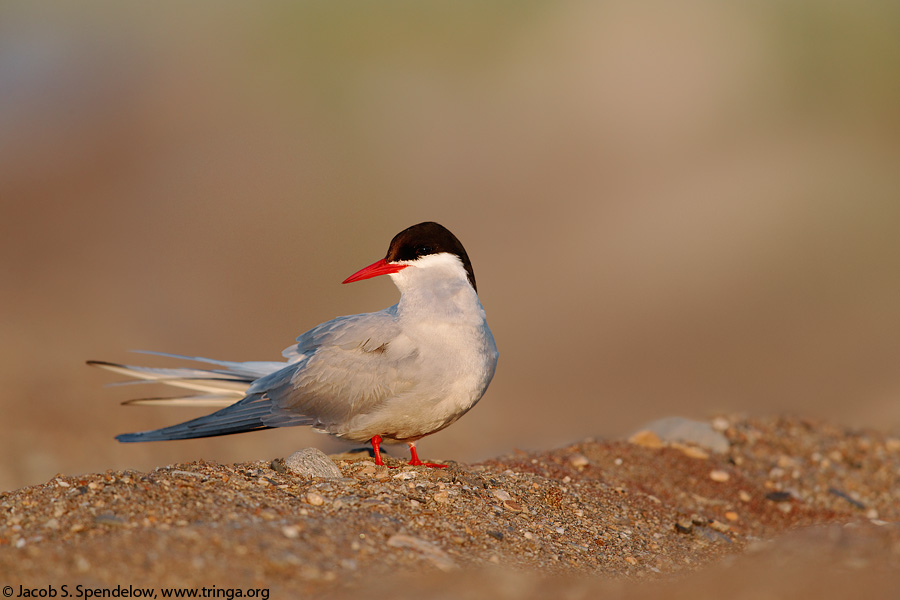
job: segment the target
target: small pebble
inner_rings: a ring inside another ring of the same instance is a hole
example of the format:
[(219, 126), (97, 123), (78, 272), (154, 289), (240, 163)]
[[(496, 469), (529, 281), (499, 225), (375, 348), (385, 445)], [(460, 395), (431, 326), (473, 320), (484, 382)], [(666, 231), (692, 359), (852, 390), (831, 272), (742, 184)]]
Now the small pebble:
[(635, 433), (628, 438), (629, 442), (636, 445), (649, 448), (659, 448), (664, 445), (661, 439), (654, 431), (646, 430), (641, 430)]
[(781, 503), (790, 501), (792, 498), (791, 492), (781, 491), (774, 491), (765, 495), (767, 499), (772, 501)]
[(91, 569), (91, 565), (89, 561), (80, 555), (76, 555), (74, 559), (75, 567), (78, 572), (82, 573), (86, 573)]
[(587, 457), (580, 453), (576, 453), (568, 456), (568, 461), (571, 465), (577, 469), (581, 470), (585, 468), (591, 464)]
[(315, 506), (319, 506), (323, 505), (325, 501), (324, 497), (320, 494), (316, 492), (309, 492), (306, 496), (306, 502), (311, 505)]
[(730, 477), (729, 473), (723, 470), (712, 470), (709, 474), (710, 479), (716, 482), (723, 483), (729, 481)]
[(520, 513), (525, 511), (525, 509), (520, 503), (510, 500), (503, 502), (503, 507), (511, 512)]
[(730, 526), (717, 520), (714, 520), (709, 523), (710, 527), (715, 530), (720, 532), (724, 532), (730, 530)]
[(445, 504), (450, 502), (450, 497), (448, 491), (443, 491), (433, 494), (433, 501), (440, 503)]
[(732, 511), (728, 511), (724, 515), (726, 519), (733, 522), (738, 520), (739, 516), (736, 512)]
[(289, 539), (295, 539), (299, 538), (301, 532), (301, 528), (297, 525), (289, 525), (283, 527), (281, 531), (284, 536)]
[(703, 450), (695, 446), (681, 444), (679, 443), (673, 443), (671, 446), (679, 450), (685, 455), (689, 457), (701, 460), (705, 460), (709, 458), (709, 454)]
[(794, 467), (797, 463), (795, 459), (786, 455), (782, 455), (778, 457), (776, 462), (777, 466), (783, 469), (788, 469)]
[(741, 501), (745, 502), (749, 502), (752, 498), (751, 494), (744, 490), (740, 490), (738, 494)]
[(504, 490), (500, 489), (492, 489), (492, 495), (496, 498), (501, 501), (508, 501), (512, 499), (509, 493)]
[(676, 532), (685, 534), (693, 532), (693, 522), (689, 519), (680, 519), (675, 523), (674, 527)]
[(730, 423), (727, 418), (721, 417), (717, 417), (712, 420), (711, 424), (713, 429), (721, 433), (726, 431), (730, 427)]

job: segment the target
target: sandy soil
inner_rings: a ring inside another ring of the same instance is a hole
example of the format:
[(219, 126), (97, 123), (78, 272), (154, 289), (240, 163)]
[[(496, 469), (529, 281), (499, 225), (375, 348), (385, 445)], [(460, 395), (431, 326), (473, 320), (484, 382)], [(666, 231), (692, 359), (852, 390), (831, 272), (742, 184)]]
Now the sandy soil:
[(638, 436), (631, 441), (586, 440), (539, 455), (519, 452), (474, 465), (452, 464), (444, 470), (409, 467), (391, 458), (394, 469), (377, 467), (365, 456), (335, 456), (342, 478), (300, 478), (271, 463), (216, 464), (202, 461), (162, 467), (150, 472), (118, 471), (77, 476), (59, 475), (46, 483), (0, 494), (0, 585), (14, 597), (30, 588), (47, 595), (151, 587), (159, 598), (168, 587), (207, 588), (207, 596), (260, 590), (274, 598), (300, 593), (326, 597), (355, 597), (361, 593), (401, 597), (543, 597), (564, 589), (569, 598), (588, 598), (606, 591), (622, 597), (805, 597), (892, 596), (900, 586), (900, 440), (872, 431), (856, 431), (800, 418), (750, 419), (731, 415), (713, 421), (731, 446), (721, 454), (691, 444), (662, 443), (653, 435)]

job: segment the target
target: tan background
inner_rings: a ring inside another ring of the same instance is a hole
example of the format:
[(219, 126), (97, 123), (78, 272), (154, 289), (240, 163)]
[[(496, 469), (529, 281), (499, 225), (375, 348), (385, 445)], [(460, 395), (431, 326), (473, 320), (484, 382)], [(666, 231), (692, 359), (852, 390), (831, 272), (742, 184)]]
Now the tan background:
[(124, 7), (118, 3), (62, 8), (6, 1), (0, 8), (0, 385), (0, 490), (43, 481), (55, 474), (158, 465), (201, 458), (229, 461), (281, 456), (301, 446), (339, 447), (321, 435), (301, 428), (189, 442), (120, 446), (114, 434), (175, 423), (200, 412), (118, 406), (138, 388), (103, 389), (115, 376), (83, 367), (84, 359), (144, 360), (127, 349), (152, 349), (238, 360), (273, 360), (301, 331), (337, 315), (376, 310), (395, 302), (396, 292), (387, 279), (342, 286), (341, 279), (382, 256), (393, 233), (422, 220), (438, 220), (456, 233), (468, 248), (502, 357), (496, 378), (482, 404), (452, 428), (420, 443), (424, 456), (472, 460), (519, 448), (547, 448), (590, 435), (616, 436), (660, 415), (706, 416), (715, 411), (798, 412), (856, 426), (900, 429), (900, 16), (893, 3), (772, 2), (743, 9), (716, 3), (377, 3), (341, 9), (342, 2), (258, 8), (219, 4)]

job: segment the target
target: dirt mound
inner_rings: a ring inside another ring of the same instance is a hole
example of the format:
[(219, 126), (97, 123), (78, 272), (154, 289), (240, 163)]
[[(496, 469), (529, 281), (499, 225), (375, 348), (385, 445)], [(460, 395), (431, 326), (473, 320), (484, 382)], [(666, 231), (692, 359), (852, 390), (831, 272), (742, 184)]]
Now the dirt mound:
[(14, 597), (29, 590), (73, 596), (88, 589), (111, 596), (138, 596), (137, 588), (152, 588), (158, 598), (172, 587), (198, 589), (201, 597), (274, 596), (288, 592), (333, 596), (354, 595), (361, 586), (397, 597), (533, 597), (565, 584), (571, 597), (592, 597), (604, 589), (677, 597), (730, 594), (739, 589), (773, 586), (775, 591), (821, 588), (823, 595), (842, 593), (844, 577), (871, 595), (896, 588), (900, 554), (900, 440), (872, 431), (854, 431), (798, 418), (751, 419), (735, 416), (718, 418), (712, 423), (729, 444), (722, 453), (685, 442), (665, 442), (648, 431), (627, 441), (585, 441), (545, 453), (518, 452), (476, 465), (452, 464), (444, 470), (409, 467), (391, 459), (394, 469), (376, 466), (368, 458), (334, 457), (343, 477), (329, 479), (296, 477), (277, 463), (215, 464), (201, 461), (165, 467), (146, 473), (123, 471), (53, 478), (49, 483), (0, 494), (0, 582)]

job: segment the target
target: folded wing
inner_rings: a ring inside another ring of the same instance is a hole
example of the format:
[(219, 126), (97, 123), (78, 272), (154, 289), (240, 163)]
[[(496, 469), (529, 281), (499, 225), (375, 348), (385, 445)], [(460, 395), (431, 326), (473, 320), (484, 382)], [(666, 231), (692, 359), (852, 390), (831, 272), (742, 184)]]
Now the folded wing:
[[(229, 405), (212, 414), (162, 429), (120, 435), (116, 438), (122, 442), (154, 441), (210, 437), (276, 427), (310, 425), (333, 433), (353, 418), (373, 410), (391, 398), (409, 389), (416, 383), (406, 376), (407, 366), (416, 359), (416, 353), (404, 344), (392, 308), (380, 312), (342, 317), (323, 324), (298, 337), (298, 343), (284, 351), (289, 363), (230, 363), (194, 357), (180, 357), (212, 363), (226, 368), (214, 370), (176, 369), (154, 369), (94, 362), (98, 366), (144, 379), (206, 392), (193, 398), (203, 402), (229, 401)], [(172, 404), (189, 403), (191, 398), (169, 399)], [(148, 399), (142, 403), (163, 404), (168, 399)]]

